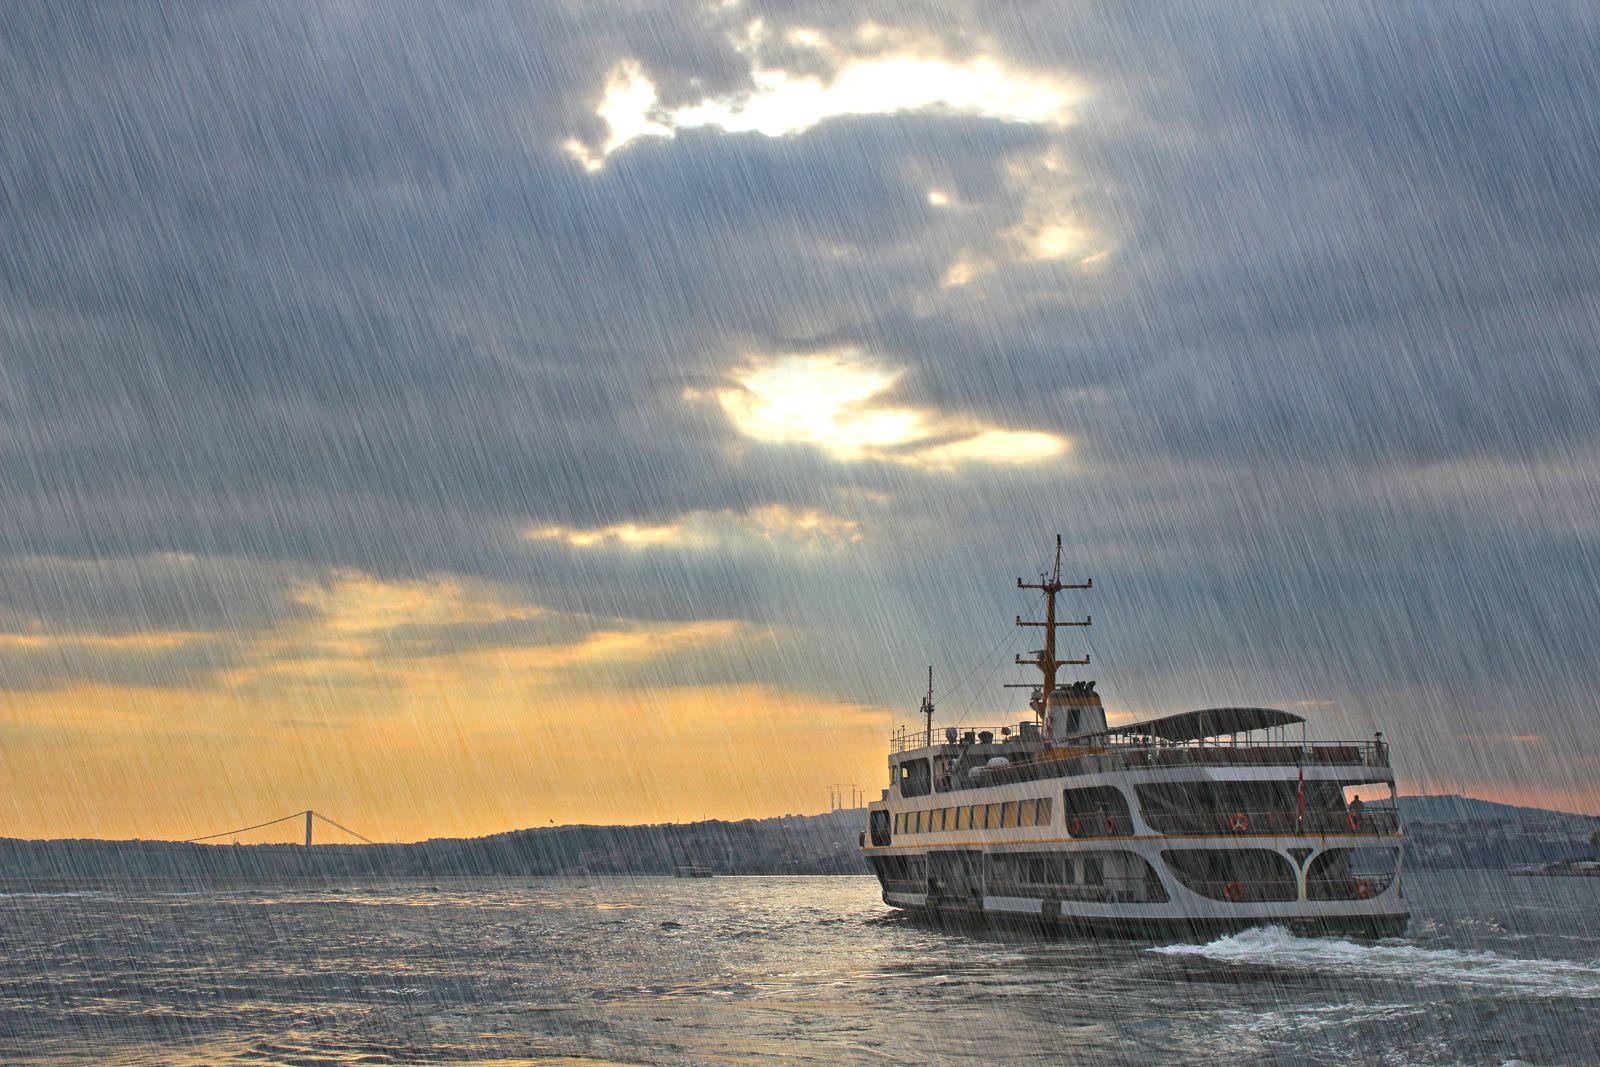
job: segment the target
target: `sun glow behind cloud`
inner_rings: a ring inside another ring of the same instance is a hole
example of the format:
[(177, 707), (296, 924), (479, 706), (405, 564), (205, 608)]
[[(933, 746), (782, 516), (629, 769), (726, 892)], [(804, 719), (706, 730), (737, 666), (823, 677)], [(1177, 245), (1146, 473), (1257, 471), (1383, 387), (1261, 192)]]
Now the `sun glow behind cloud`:
[(1059, 126), (1069, 123), (1073, 106), (1085, 95), (1079, 83), (1057, 75), (1013, 69), (985, 55), (961, 62), (937, 56), (906, 53), (857, 57), (837, 52), (820, 33), (790, 33), (790, 41), (827, 53), (836, 66), (830, 79), (752, 64), (751, 89), (674, 108), (663, 107), (654, 83), (638, 61), (624, 60), (609, 70), (596, 114), (607, 123), (608, 135), (598, 149), (572, 138), (564, 144), (568, 152), (591, 170), (599, 170), (611, 154), (644, 137), (672, 138), (681, 129), (711, 127), (727, 132), (780, 137), (802, 133), (834, 117), (891, 114), (935, 109), (1019, 123)]
[(872, 460), (893, 462), (929, 470), (950, 470), (970, 463), (1029, 465), (1063, 456), (1071, 448), (1068, 439), (1048, 432), (996, 428), (969, 416), (894, 404), (886, 398), (904, 373), (881, 367), (852, 348), (829, 352), (755, 359), (732, 375), (738, 385), (714, 391), (715, 399), (734, 426), (749, 438), (770, 444), (811, 444), (841, 462)]

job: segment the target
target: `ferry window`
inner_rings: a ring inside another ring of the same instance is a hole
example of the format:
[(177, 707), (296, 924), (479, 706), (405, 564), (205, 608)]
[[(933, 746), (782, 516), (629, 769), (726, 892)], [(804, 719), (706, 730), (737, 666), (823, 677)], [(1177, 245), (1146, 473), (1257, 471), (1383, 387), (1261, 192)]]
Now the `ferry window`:
[(949, 813), (949, 809), (940, 809), (937, 813), (937, 818), (935, 824), (935, 829), (939, 831), (943, 831), (947, 829), (947, 821)]
[(1085, 885), (1096, 886), (1103, 885), (1104, 877), (1103, 860), (1097, 857), (1085, 857), (1083, 863), (1083, 881)]
[(900, 790), (903, 797), (927, 796), (931, 791), (931, 774), (928, 760), (923, 759), (905, 761), (900, 766)]
[(1033, 799), (1020, 802), (1018, 825), (1026, 827), (1035, 825), (1035, 820), (1037, 808)]
[(894, 817), (893, 828), (893, 832), (898, 835), (903, 832), (903, 828), (902, 815), (897, 813)]
[(1049, 826), (1052, 821), (1052, 798), (1042, 798), (1037, 801), (1037, 815), (1036, 820), (1038, 825), (1045, 826)]
[(1114, 787), (1090, 787), (1066, 790), (1063, 795), (1063, 813), (1072, 837), (1118, 836), (1132, 833), (1132, 824), (1126, 799), (1121, 790)]
[(925, 822), (925, 813), (922, 811), (917, 811), (914, 817), (915, 820), (914, 833), (920, 833), (924, 832)]
[(1016, 826), (1017, 822), (1017, 810), (1018, 806), (1017, 802), (1006, 802), (1001, 807), (1001, 826), (1004, 828), (1011, 828)]
[(969, 805), (965, 809), (965, 824), (968, 829), (976, 829), (981, 828), (982, 819), (981, 812), (981, 808)]
[(1000, 813), (1001, 805), (997, 804), (989, 804), (986, 808), (986, 815), (985, 824), (986, 828), (998, 828), (1000, 825)]
[(1063, 857), (1062, 882), (1068, 885), (1075, 884), (1076, 880), (1076, 866), (1072, 858), (1068, 857)]
[(955, 829), (960, 830), (965, 829), (965, 817), (967, 809), (963, 808), (955, 808)]

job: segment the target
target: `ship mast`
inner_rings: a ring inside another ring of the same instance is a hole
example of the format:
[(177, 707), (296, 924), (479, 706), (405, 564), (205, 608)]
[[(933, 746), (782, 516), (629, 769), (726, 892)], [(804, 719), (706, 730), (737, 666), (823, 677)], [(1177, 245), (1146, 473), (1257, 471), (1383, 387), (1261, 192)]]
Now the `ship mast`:
[(1046, 599), (1046, 618), (1042, 621), (1023, 620), (1018, 616), (1015, 623), (1019, 627), (1040, 627), (1044, 629), (1044, 648), (1035, 653), (1036, 658), (1024, 659), (1018, 654), (1016, 664), (1036, 666), (1041, 671), (1043, 682), (1041, 697), (1034, 709), (1042, 718), (1044, 703), (1055, 689), (1058, 668), (1067, 665), (1086, 665), (1091, 661), (1087, 655), (1080, 659), (1059, 659), (1057, 655), (1056, 630), (1065, 627), (1089, 627), (1092, 623), (1092, 616), (1087, 616), (1082, 620), (1057, 620), (1057, 596), (1062, 590), (1092, 589), (1092, 578), (1080, 583), (1062, 583), (1061, 578), (1061, 536), (1057, 534), (1053, 571), (1047, 576), (1042, 574), (1038, 583), (1025, 583), (1018, 577), (1017, 584), (1018, 589), (1033, 589), (1043, 591)]
[(935, 710), (933, 698), (933, 668), (931, 664), (928, 668), (928, 686), (926, 695), (919, 710), (925, 721), (925, 748), (932, 745), (932, 721)]

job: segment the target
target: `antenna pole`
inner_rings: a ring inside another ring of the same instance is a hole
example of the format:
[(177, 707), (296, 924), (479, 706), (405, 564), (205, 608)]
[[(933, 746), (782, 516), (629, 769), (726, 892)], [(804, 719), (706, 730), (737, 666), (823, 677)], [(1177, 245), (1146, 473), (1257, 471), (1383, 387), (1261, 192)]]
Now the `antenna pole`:
[(927, 692), (920, 710), (925, 720), (925, 740), (924, 747), (930, 747), (932, 743), (932, 720), (935, 709), (933, 698), (933, 668), (931, 664), (928, 668), (928, 683)]
[[(1081, 659), (1058, 659), (1057, 654), (1057, 630), (1063, 627), (1088, 627), (1092, 625), (1092, 616), (1087, 616), (1081, 621), (1072, 620), (1058, 621), (1056, 596), (1063, 590), (1091, 589), (1093, 585), (1092, 578), (1080, 583), (1062, 583), (1061, 578), (1061, 538), (1059, 533), (1056, 537), (1053, 571), (1036, 583), (1024, 583), (1020, 577), (1017, 581), (1017, 588), (1040, 590), (1046, 594), (1046, 616), (1044, 621), (1033, 621), (1016, 618), (1016, 625), (1020, 627), (1040, 627), (1044, 629), (1044, 647), (1031, 660), (1016, 656), (1016, 664), (1036, 666), (1041, 672), (1043, 683), (1042, 697), (1047, 700), (1056, 687), (1056, 678), (1059, 667), (1066, 665), (1085, 665), (1090, 662), (1087, 655)], [(1043, 715), (1042, 702), (1035, 712)]]

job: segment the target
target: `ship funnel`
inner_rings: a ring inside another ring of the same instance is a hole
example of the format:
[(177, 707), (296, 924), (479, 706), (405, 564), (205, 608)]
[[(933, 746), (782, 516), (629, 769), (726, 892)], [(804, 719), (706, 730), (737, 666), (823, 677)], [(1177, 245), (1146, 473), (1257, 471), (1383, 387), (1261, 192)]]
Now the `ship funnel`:
[(1094, 691), (1094, 682), (1080, 682), (1056, 688), (1045, 701), (1046, 735), (1052, 743), (1103, 744), (1107, 729), (1107, 720), (1100, 696)]

